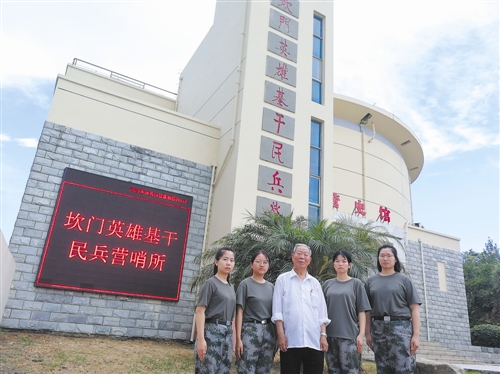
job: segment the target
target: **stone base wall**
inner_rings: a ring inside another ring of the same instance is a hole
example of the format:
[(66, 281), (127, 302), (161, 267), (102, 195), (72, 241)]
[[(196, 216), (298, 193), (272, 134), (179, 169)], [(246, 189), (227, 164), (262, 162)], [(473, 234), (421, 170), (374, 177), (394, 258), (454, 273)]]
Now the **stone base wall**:
[[(500, 356), (494, 353), (492, 348), (472, 347), (471, 342), (469, 322), (461, 253), (456, 251), (434, 246), (424, 243), (409, 241), (406, 247), (406, 260), (405, 267), (416, 287), (422, 302), (420, 309), (421, 319), (421, 341), (435, 341), (448, 348), (462, 352), (466, 356), (478, 359), (484, 362), (495, 363), (500, 363)], [(438, 262), (445, 263), (446, 281), (446, 291), (440, 290), (438, 270)], [(425, 278), (425, 289), (424, 293), (424, 276)], [(422, 264), (422, 253), (423, 255), (423, 267)], [(427, 299), (427, 309), (425, 301)]]
[[(38, 147), (9, 246), (17, 265), (6, 306), (0, 326), (7, 328), (45, 330), (74, 333), (189, 340), (191, 333), (195, 303), (195, 293), (189, 291), (189, 283), (199, 270), (199, 266), (194, 264), (194, 259), (202, 250), (204, 230), (207, 213), (211, 178), (211, 167), (188, 161), (52, 123), (46, 122), (44, 126)], [(179, 301), (175, 302), (84, 292), (77, 292), (35, 287), (34, 284), (63, 173), (67, 167), (150, 187), (194, 196)]]
[(475, 346), (471, 346), (470, 352), (471, 356), (484, 363), (500, 364), (500, 348), (483, 347)]
[[(459, 252), (422, 243), (423, 258), (424, 262), (422, 267), (422, 255), (419, 242), (409, 241), (406, 250), (406, 262), (405, 266), (417, 288), (422, 302), (420, 310), (421, 316), (421, 340), (427, 340), (428, 333), (427, 326), (429, 326), (430, 341), (438, 341), (442, 344), (454, 349), (460, 349), (462, 345), (470, 347), (471, 341), (466, 296), (461, 256)], [(438, 271), (438, 262), (445, 262), (447, 291), (440, 291)], [(426, 294), (428, 315), (426, 316), (425, 294)], [(425, 273), (426, 293), (424, 291), (424, 275)]]

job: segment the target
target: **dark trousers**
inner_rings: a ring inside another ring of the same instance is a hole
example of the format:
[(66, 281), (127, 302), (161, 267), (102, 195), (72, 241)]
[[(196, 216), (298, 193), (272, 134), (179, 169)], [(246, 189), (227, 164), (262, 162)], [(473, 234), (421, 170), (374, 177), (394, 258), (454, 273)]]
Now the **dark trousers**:
[(303, 374), (322, 374), (324, 366), (324, 352), (309, 348), (288, 348), (287, 352), (280, 351), (280, 369), (281, 374), (300, 374), (301, 367), (303, 364)]

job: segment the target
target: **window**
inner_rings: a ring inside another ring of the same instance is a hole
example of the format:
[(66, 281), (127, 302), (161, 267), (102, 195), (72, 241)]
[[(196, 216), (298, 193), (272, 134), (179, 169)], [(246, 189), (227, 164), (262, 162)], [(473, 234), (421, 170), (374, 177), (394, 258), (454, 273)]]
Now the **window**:
[(313, 31), (313, 45), (312, 68), (312, 100), (317, 103), (322, 104), (323, 100), (322, 98), (323, 54), (323, 18), (316, 15), (314, 16)]
[(317, 220), (321, 219), (321, 197), (320, 193), (321, 189), (321, 154), (322, 132), (322, 123), (311, 119), (310, 159), (309, 186), (309, 210), (308, 215), (310, 220)]

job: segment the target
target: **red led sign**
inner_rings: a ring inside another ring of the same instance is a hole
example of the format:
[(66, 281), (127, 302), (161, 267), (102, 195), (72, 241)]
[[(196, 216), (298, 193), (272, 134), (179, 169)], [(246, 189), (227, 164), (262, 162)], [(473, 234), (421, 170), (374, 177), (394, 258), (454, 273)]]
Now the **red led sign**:
[(192, 197), (129, 183), (72, 169), (66, 167), (35, 284), (36, 286), (133, 296), (178, 301), (179, 297), (192, 203)]

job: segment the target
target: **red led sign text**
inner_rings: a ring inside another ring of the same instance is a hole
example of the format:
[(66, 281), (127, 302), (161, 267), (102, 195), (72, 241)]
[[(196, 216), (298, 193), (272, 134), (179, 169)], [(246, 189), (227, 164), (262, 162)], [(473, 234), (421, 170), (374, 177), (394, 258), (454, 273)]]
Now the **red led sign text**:
[[(161, 230), (157, 228), (150, 227), (146, 228), (147, 232), (143, 240), (143, 234), (144, 228), (140, 224), (132, 223), (126, 223), (119, 220), (107, 220), (103, 218), (97, 218), (93, 215), (89, 218), (85, 230), (82, 230), (81, 223), (86, 220), (79, 212), (75, 214), (72, 210), (67, 216), (66, 214), (67, 222), (63, 225), (69, 230), (76, 229), (87, 233), (91, 233), (91, 225), (93, 221), (99, 221), (100, 225), (94, 225), (95, 234), (102, 235), (105, 222), (109, 222), (104, 236), (114, 236), (127, 239), (143, 241), (150, 244), (159, 244), (161, 239), (165, 239), (166, 246), (170, 246), (172, 241), (177, 240), (177, 232), (165, 230)], [(161, 232), (163, 236), (159, 236)]]
[(63, 178), (35, 284), (38, 286), (171, 300), (178, 301), (187, 241), (192, 199), (188, 196), (141, 186), (67, 168)]
[[(148, 258), (149, 258), (149, 264), (148, 269), (163, 271), (163, 265), (166, 259), (166, 254), (153, 253), (149, 254), (145, 251), (132, 252), (127, 249), (122, 247), (118, 247), (110, 249), (107, 245), (95, 245), (93, 254), (87, 251), (88, 242), (73, 241), (69, 250), (68, 257), (90, 262), (98, 259), (105, 263), (110, 263), (110, 265), (114, 265), (125, 266), (127, 257), (130, 259), (129, 264), (135, 264), (135, 268), (139, 268), (144, 269)], [(138, 257), (142, 263), (143, 262), (142, 266), (139, 266)], [(111, 256), (112, 261), (108, 261)]]

